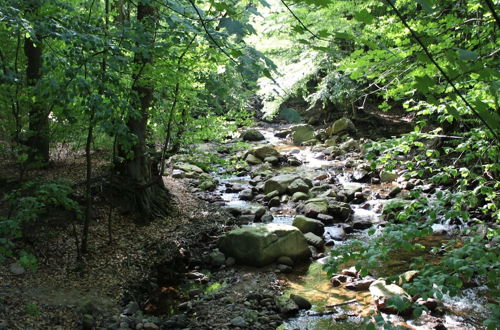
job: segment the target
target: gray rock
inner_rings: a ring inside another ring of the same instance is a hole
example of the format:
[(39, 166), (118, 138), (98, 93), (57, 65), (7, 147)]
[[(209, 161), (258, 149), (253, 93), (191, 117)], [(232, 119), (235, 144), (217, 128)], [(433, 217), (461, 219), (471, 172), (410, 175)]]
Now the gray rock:
[(355, 126), (351, 120), (345, 117), (343, 117), (334, 122), (331, 127), (327, 129), (327, 134), (330, 136), (346, 132), (350, 132), (355, 131)]
[(245, 141), (260, 141), (265, 140), (265, 138), (263, 134), (259, 131), (255, 129), (249, 129), (241, 133), (240, 137)]
[(359, 143), (360, 142), (353, 139), (349, 139), (349, 140), (341, 144), (340, 144), (339, 148), (343, 151), (360, 150), (361, 148)]
[(320, 214), (322, 213), (318, 214), (316, 218), (321, 221), (326, 225), (330, 225), (334, 223), (334, 217), (327, 214)]
[(200, 174), (204, 173), (203, 169), (195, 165), (183, 162), (180, 162), (173, 165), (174, 169), (178, 169), (183, 171), (187, 173), (189, 172), (193, 172), (199, 174)]
[(293, 266), (294, 264), (294, 262), (290, 257), (286, 256), (280, 256), (277, 260), (276, 262), (277, 264), (281, 264), (289, 266)]
[(277, 307), (280, 312), (281, 313), (287, 315), (293, 315), (299, 312), (299, 308), (295, 302), (289, 298), (282, 296), (275, 298), (275, 302)]
[(300, 192), (295, 192), (292, 196), (291, 200), (294, 202), (297, 202), (303, 200), (307, 200), (309, 197), (307, 193), (302, 192), (298, 191)]
[(287, 189), (290, 194), (293, 194), (297, 192), (308, 193), (309, 189), (309, 185), (303, 180), (299, 178), (299, 179), (294, 180), (293, 182), (288, 185)]
[(341, 227), (327, 227), (326, 229), (325, 236), (330, 238), (334, 240), (341, 241), (345, 240), (346, 236), (346, 234), (345, 230)]
[(289, 273), (294, 269), (290, 266), (282, 264), (278, 264), (277, 266), (277, 270), (282, 273)]
[(281, 197), (275, 196), (277, 197), (273, 197), (270, 201), (269, 199), (268, 206), (271, 207), (276, 207), (280, 206), (281, 203), (280, 198)]
[(274, 198), (279, 196), (280, 194), (281, 193), (277, 190), (274, 190), (270, 192), (265, 195), (263, 199), (265, 200), (263, 201), (269, 201)]
[(335, 222), (340, 222), (348, 220), (353, 213), (354, 213), (349, 204), (337, 201), (331, 199), (329, 200), (328, 201), (328, 214), (334, 217)]
[(254, 199), (253, 198), (253, 193), (252, 189), (244, 189), (246, 190), (242, 190), (239, 194), (239, 198), (246, 201)]
[(173, 178), (180, 179), (184, 177), (184, 171), (183, 171), (179, 169), (175, 169), (172, 171), (172, 175), (171, 175)]
[(306, 200), (306, 204), (302, 207), (302, 212), (308, 217), (316, 217), (318, 214), (323, 213), (323, 214), (328, 213), (328, 208), (329, 208), (327, 200), (322, 198), (315, 198), (307, 201)]
[(390, 198), (394, 198), (403, 190), (400, 187), (396, 186), (394, 187), (390, 190), (390, 191), (388, 195)]
[(278, 157), (280, 156), (278, 151), (271, 145), (264, 145), (253, 149), (251, 153), (258, 158), (262, 160), (263, 160), (267, 157), (273, 156)]
[(286, 174), (282, 174), (284, 175), (279, 175), (269, 179), (265, 182), (263, 189), (266, 194), (275, 190), (276, 190), (281, 194), (285, 193), (287, 190), (289, 185), (295, 180), (301, 178), (296, 175)]
[(312, 306), (310, 302), (308, 300), (301, 296), (293, 294), (291, 294), (290, 297), (290, 299), (294, 301), (299, 308), (299, 309), (303, 309), (307, 310), (311, 308)]
[(245, 160), (249, 165), (258, 165), (262, 163), (262, 160), (258, 158), (252, 154), (248, 154)]
[(209, 255), (210, 263), (216, 266), (220, 266), (225, 264), (226, 258), (224, 254), (225, 253), (223, 253), (217, 249), (214, 249)]
[(266, 212), (266, 208), (262, 207), (260, 207), (260, 208), (256, 210), (254, 214), (255, 218), (256, 221), (260, 221)]
[(24, 267), (19, 263), (18, 262), (14, 262), (9, 265), (9, 270), (12, 274), (17, 275), (21, 275), (25, 273), (26, 271)]
[(226, 266), (230, 267), (234, 265), (235, 265), (236, 261), (233, 257), (228, 257), (225, 262)]
[(265, 162), (275, 165), (279, 164), (280, 161), (279, 161), (278, 157), (274, 156), (269, 156), (265, 158), (264, 161)]
[(291, 156), (287, 158), (287, 161), (290, 166), (301, 166), (302, 164), (302, 162), (295, 157)]
[(315, 135), (314, 128), (311, 126), (307, 124), (300, 124), (302, 125), (298, 125), (291, 127), (291, 134), (290, 134), (292, 142), (296, 145), (301, 145), (305, 142), (312, 140), (315, 140)]
[(160, 328), (156, 325), (157, 324), (151, 322), (148, 322), (143, 324), (143, 329), (146, 330), (156, 330)]
[(253, 226), (245, 226), (227, 233), (219, 242), (220, 249), (227, 255), (235, 258), (238, 263), (255, 266), (264, 266), (272, 263), (278, 258), (282, 256), (287, 256), (296, 261), (305, 260), (311, 255), (306, 241), (302, 233), (295, 227), (282, 224), (260, 224)]
[[(87, 330), (94, 329), (96, 322), (93, 316), (88, 314), (84, 314), (82, 320), (82, 328), (85, 330)], [(128, 327), (128, 324), (127, 325)]]
[(129, 302), (122, 313), (122, 314), (130, 316), (136, 313), (139, 309), (139, 305), (135, 302)]
[(230, 320), (231, 325), (232, 325), (236, 327), (247, 327), (247, 323), (243, 317), (239, 316), (234, 318)]
[(398, 178), (398, 174), (384, 170), (381, 170), (379, 174), (380, 180), (382, 182), (391, 182), (397, 179)]
[(303, 216), (300, 215), (295, 217), (293, 222), (293, 226), (297, 227), (301, 232), (306, 233), (310, 232), (319, 236), (322, 236), (324, 232), (324, 225), (321, 221)]
[(310, 232), (304, 234), (304, 237), (308, 243), (309, 244), (321, 250), (324, 248), (324, 242), (322, 238)]
[(370, 286), (375, 280), (374, 278), (365, 278), (363, 279), (357, 280), (350, 283), (345, 286), (346, 289), (356, 291), (366, 291), (368, 290)]

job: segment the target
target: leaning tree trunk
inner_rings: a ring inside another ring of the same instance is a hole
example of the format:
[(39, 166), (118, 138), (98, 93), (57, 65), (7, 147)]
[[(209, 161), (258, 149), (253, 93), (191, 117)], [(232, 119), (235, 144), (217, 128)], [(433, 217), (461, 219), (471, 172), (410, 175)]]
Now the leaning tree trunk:
[[(35, 95), (30, 102), (28, 119), (29, 123), (29, 135), (26, 143), (28, 147), (28, 162), (32, 165), (44, 165), (48, 163), (49, 159), (49, 123), (48, 112), (44, 107), (40, 99)], [(41, 78), (42, 60), (42, 54), (43, 48), (41, 36), (35, 32), (33, 35), (25, 38), (24, 43), (24, 50), (27, 60), (26, 76), (27, 80), (27, 85), (32, 88), (32, 93)], [(36, 0), (28, 9), (28, 13), (36, 16), (40, 5)]]
[(132, 96), (134, 108), (137, 109), (137, 113), (128, 116), (127, 125), (130, 134), (136, 135), (136, 142), (129, 150), (133, 153), (132, 157), (125, 157), (127, 151), (123, 146), (119, 146), (119, 155), (127, 159), (118, 166), (121, 181), (120, 186), (131, 200), (132, 209), (142, 215), (141, 222), (145, 222), (154, 217), (166, 215), (167, 206), (166, 191), (160, 174), (153, 164), (153, 159), (148, 151), (147, 142), (148, 129), (147, 125), (148, 119), (148, 112), (153, 103), (154, 86), (151, 81), (147, 79), (146, 75), (153, 63), (152, 52), (154, 40), (155, 23), (156, 17), (154, 8), (148, 4), (148, 1), (140, 1), (137, 8), (137, 20), (142, 26), (147, 35), (138, 46), (139, 51), (135, 54), (134, 63), (139, 69), (133, 76)]

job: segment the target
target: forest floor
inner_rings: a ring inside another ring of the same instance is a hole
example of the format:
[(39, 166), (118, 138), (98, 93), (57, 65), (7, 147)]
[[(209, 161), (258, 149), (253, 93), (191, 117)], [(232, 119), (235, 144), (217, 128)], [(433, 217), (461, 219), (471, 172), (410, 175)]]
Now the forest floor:
[[(88, 254), (81, 263), (77, 263), (76, 243), (73, 227), (68, 224), (71, 219), (56, 219), (57, 227), (39, 228), (39, 235), (33, 235), (26, 243), (38, 258), (38, 267), (36, 271), (27, 271), (15, 276), (9, 269), (15, 259), (0, 265), (0, 329), (41, 329), (110, 328), (124, 322), (119, 315), (127, 303), (136, 301), (144, 309), (144, 302), (153, 299), (160, 289), (157, 277), (161, 267), (173, 272), (174, 277), (184, 278), (185, 274), (200, 268), (204, 261), (199, 258), (213, 248), (218, 237), (224, 230), (228, 217), (219, 207), (211, 205), (193, 195), (181, 181), (165, 177), (164, 182), (171, 195), (171, 215), (164, 219), (159, 219), (146, 225), (136, 225), (133, 215), (121, 213), (119, 208), (110, 208), (108, 196), (103, 193), (97, 194), (94, 203)], [(256, 273), (253, 269), (246, 267), (219, 272), (210, 279), (211, 283), (222, 283), (224, 299), (214, 305), (210, 299), (197, 303), (191, 323), (196, 322), (195, 328), (221, 328), (229, 326), (228, 320), (241, 314), (246, 298), (243, 293), (260, 292), (272, 297), (280, 285), (274, 273), (262, 271)], [(72, 154), (70, 159), (63, 157), (57, 160), (46, 170), (29, 173), (30, 178), (41, 178), (46, 179), (65, 178), (75, 182), (84, 182), (84, 178), (77, 175), (84, 173), (85, 159), (83, 154)], [(15, 186), (13, 181), (5, 178), (16, 178), (15, 167), (5, 160), (2, 171), (5, 180), (4, 191)], [(137, 316), (128, 322), (134, 329), (140, 321), (145, 324), (160, 324), (159, 319), (151, 315)], [(106, 172), (104, 154), (94, 154), (97, 176)], [(173, 291), (172, 304), (177, 304), (196, 297), (185, 296), (188, 292)], [(280, 316), (271, 319), (263, 318), (275, 327), (280, 323)], [(76, 185), (74, 190), (77, 196), (83, 196), (83, 186)], [(8, 207), (5, 198), (0, 205), (3, 213), (7, 212)], [(108, 225), (110, 211), (111, 215), (111, 237)], [(193, 295), (198, 289), (192, 289), (189, 294)], [(202, 282), (209, 281), (207, 276)]]

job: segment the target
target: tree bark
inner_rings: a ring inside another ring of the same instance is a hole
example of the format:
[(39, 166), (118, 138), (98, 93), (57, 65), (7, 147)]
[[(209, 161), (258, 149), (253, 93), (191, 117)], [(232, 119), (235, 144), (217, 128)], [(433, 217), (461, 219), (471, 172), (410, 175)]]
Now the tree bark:
[[(42, 76), (41, 71), (43, 63), (42, 60), (43, 45), (41, 36), (36, 33), (36, 27), (34, 34), (24, 39), (24, 50), (27, 61), (26, 73), (27, 85), (32, 88), (33, 99), (29, 106), (28, 123), (29, 121), (29, 135), (26, 143), (28, 147), (28, 162), (33, 165), (44, 165), (48, 163), (49, 159), (49, 113), (44, 107), (41, 101), (34, 91)], [(30, 14), (36, 16), (38, 12), (40, 5), (38, 1), (34, 1), (26, 11)]]
[(128, 115), (127, 124), (129, 134), (133, 134), (136, 138), (136, 142), (130, 147), (133, 157), (127, 157), (127, 147), (119, 145), (119, 153), (122, 158), (127, 158), (118, 167), (122, 181), (122, 189), (126, 189), (131, 200), (130, 207), (142, 215), (140, 222), (146, 222), (155, 217), (166, 215), (166, 206), (167, 200), (163, 198), (167, 194), (162, 179), (157, 170), (153, 170), (153, 163), (147, 147), (148, 119), (149, 111), (153, 103), (154, 86), (146, 75), (153, 62), (153, 56), (152, 51), (154, 43), (154, 34), (156, 26), (156, 16), (155, 9), (146, 1), (140, 1), (137, 7), (137, 22), (142, 25), (146, 34), (138, 45), (139, 50), (134, 57), (134, 64), (138, 67), (137, 72), (133, 75), (132, 98), (132, 103), (138, 113)]

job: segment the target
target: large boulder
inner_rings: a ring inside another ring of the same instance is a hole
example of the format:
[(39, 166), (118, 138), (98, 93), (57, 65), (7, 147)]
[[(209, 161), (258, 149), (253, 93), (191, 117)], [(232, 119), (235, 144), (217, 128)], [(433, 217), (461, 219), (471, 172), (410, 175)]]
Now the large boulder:
[(336, 135), (341, 133), (355, 131), (355, 126), (351, 120), (347, 118), (343, 117), (334, 122), (331, 127), (327, 129), (327, 133), (329, 136)]
[(252, 154), (256, 157), (262, 160), (263, 160), (267, 157), (272, 157), (270, 156), (278, 157), (280, 156), (279, 152), (271, 145), (267, 144), (269, 145), (264, 145), (256, 148), (251, 151)]
[(265, 182), (264, 187), (264, 193), (268, 193), (273, 191), (276, 190), (281, 194), (285, 193), (287, 190), (289, 185), (294, 181), (301, 178), (297, 176), (290, 174), (282, 174), (284, 175), (279, 175), (269, 179)]
[(299, 215), (294, 218), (293, 222), (293, 226), (297, 227), (302, 233), (306, 233), (310, 232), (316, 235), (321, 236), (323, 235), (324, 231), (324, 225), (321, 221), (303, 216)]
[(260, 141), (265, 140), (265, 138), (263, 134), (259, 131), (255, 129), (249, 129), (241, 133), (240, 137), (245, 141)]
[(300, 146), (303, 143), (307, 141), (314, 140), (315, 138), (315, 132), (313, 127), (307, 124), (300, 124), (302, 125), (297, 125), (292, 127), (291, 130), (291, 138), (293, 143)]
[(234, 257), (238, 263), (254, 266), (262, 267), (272, 263), (280, 257), (285, 256), (289, 257), (295, 261), (300, 261), (309, 258), (311, 254), (306, 241), (302, 233), (296, 227), (283, 224), (263, 224), (252, 226), (245, 226), (227, 233), (219, 242), (220, 249), (227, 256)]

